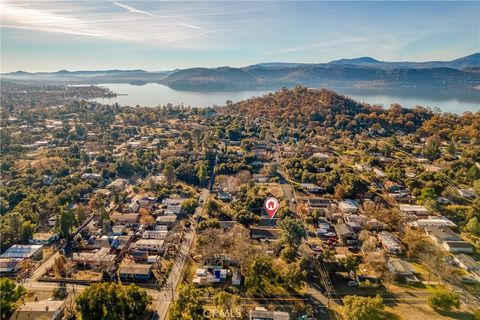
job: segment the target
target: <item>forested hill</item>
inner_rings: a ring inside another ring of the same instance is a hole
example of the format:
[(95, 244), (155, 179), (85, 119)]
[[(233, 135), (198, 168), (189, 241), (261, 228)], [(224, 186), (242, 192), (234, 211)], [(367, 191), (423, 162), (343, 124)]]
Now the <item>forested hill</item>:
[(399, 130), (407, 133), (419, 130), (427, 135), (436, 134), (457, 138), (471, 138), (480, 136), (480, 112), (459, 115), (438, 113), (430, 109), (419, 106), (412, 109), (403, 108), (399, 105), (395, 104), (386, 109), (380, 106), (365, 104), (356, 101), (327, 89), (316, 90), (303, 87), (296, 87), (292, 89), (285, 89), (259, 97), (253, 98), (233, 104), (228, 105), (220, 109), (223, 114), (241, 115), (253, 119), (257, 118), (264, 119), (283, 126), (304, 129), (321, 127), (344, 131), (348, 133), (359, 133), (368, 130), (375, 132), (388, 134)]
[(262, 63), (239, 68), (234, 67), (194, 68), (164, 71), (126, 70), (70, 71), (62, 70), (55, 72), (48, 72), (30, 73), (21, 71), (2, 74), (2, 78), (11, 80), (32, 81), (40, 80), (57, 83), (85, 83), (89, 84), (117, 82), (122, 83), (143, 84), (151, 82), (156, 82), (178, 90), (206, 91), (211, 90), (231, 90), (276, 89), (301, 85), (311, 87), (328, 87), (332, 88), (349, 87), (374, 88), (415, 88), (419, 90), (427, 88), (434, 89), (471, 90), (480, 85), (480, 74), (477, 70), (480, 66), (480, 52), (471, 55), (450, 61), (400, 62), (391, 62), (381, 61), (368, 57), (335, 60), (327, 63), (316, 63), (312, 64), (298, 63)]

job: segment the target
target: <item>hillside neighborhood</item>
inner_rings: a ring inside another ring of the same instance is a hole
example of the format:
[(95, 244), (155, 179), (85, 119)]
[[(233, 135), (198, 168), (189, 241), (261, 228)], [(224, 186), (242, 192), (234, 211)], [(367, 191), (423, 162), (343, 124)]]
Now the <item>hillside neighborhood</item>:
[[(128, 305), (142, 319), (368, 319), (355, 316), (356, 304), (364, 304), (371, 318), (432, 319), (478, 316), (480, 301), (480, 113), (467, 112), (461, 115), (438, 113), (426, 108), (405, 109), (396, 104), (386, 109), (359, 103), (330, 91), (298, 87), (220, 107), (199, 108), (168, 106), (152, 108), (105, 105), (83, 100), (31, 104), (27, 107), (12, 100), (1, 106), (1, 239), (0, 272), (3, 285), (13, 287), (19, 298), (2, 311), (2, 319), (74, 319), (79, 313), (83, 319), (101, 319), (91, 299), (96, 294), (111, 294), (116, 290), (132, 290), (139, 298)], [(281, 203), (274, 217), (268, 216), (263, 203), (269, 196)]]

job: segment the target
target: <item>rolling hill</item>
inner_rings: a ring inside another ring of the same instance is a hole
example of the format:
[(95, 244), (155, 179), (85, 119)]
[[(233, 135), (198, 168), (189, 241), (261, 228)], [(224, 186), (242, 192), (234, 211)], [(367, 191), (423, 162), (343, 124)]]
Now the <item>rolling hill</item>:
[(67, 71), (31, 73), (20, 71), (2, 74), (2, 78), (7, 79), (29, 81), (46, 81), (68, 83), (86, 83), (90, 84), (116, 82), (136, 84), (140, 85), (151, 82), (161, 83), (173, 89), (194, 91), (221, 90), (275, 89), (300, 85), (312, 87), (361, 87), (365, 88), (392, 87), (399, 88), (406, 87), (470, 89), (480, 86), (480, 52), (471, 55), (450, 61), (404, 62), (390, 62), (380, 61), (370, 57), (336, 60), (328, 63), (312, 64), (274, 62), (270, 63), (262, 63), (240, 68), (227, 67), (207, 68), (193, 68), (168, 71), (151, 72), (142, 70)]

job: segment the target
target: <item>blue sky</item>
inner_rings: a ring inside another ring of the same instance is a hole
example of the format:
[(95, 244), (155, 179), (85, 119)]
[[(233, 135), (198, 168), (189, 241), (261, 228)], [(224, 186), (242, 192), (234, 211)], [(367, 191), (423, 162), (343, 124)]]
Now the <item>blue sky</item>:
[(280, 61), (287, 62), (325, 62), (336, 59), (369, 56), (382, 60), (403, 61), (448, 60), (480, 51), (480, 2), (394, 2), (386, 1), (364, 2), (264, 1), (215, 1), (211, 2), (92, 0), (64, 1), (44, 1), (0, 0), (1, 24), (1, 72), (21, 70), (30, 71), (122, 69), (167, 70), (197, 66), (242, 66), (262, 62)]

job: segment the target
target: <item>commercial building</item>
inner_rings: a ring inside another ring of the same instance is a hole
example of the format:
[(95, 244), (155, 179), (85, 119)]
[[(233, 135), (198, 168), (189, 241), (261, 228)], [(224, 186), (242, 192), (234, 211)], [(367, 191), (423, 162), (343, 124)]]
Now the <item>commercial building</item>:
[(3, 253), (0, 257), (1, 258), (11, 258), (32, 259), (39, 260), (42, 256), (42, 251), (43, 245), (13, 245)]

